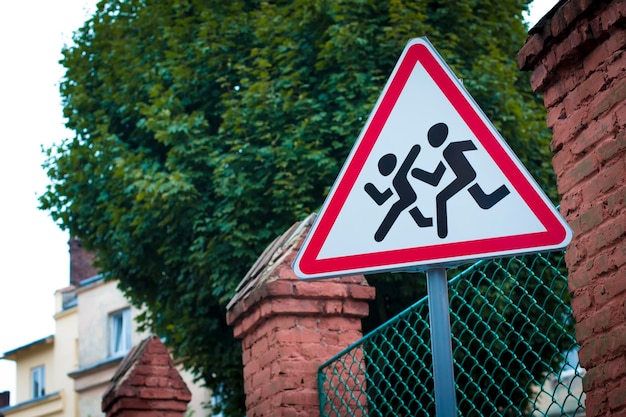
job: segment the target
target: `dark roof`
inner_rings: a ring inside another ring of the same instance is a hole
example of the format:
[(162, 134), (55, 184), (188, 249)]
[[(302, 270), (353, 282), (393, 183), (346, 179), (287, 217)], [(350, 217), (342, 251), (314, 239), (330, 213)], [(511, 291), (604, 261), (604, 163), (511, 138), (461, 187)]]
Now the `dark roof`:
[(38, 340), (36, 340), (27, 344), (6, 352), (5, 352), (3, 357), (1, 358), (0, 359), (8, 359), (8, 357), (13, 355), (19, 352), (33, 347), (37, 345), (48, 343), (51, 343), (54, 339), (54, 335), (50, 335)]
[(103, 274), (99, 274), (92, 277), (84, 279), (80, 282), (79, 287), (83, 287), (93, 283), (104, 279), (104, 275)]
[(10, 406), (5, 407), (0, 409), (0, 415), (4, 415), (4, 413), (18, 409), (28, 405), (50, 399), (54, 397), (60, 397), (60, 390), (52, 393), (39, 397), (25, 401), (21, 403)]
[(69, 377), (74, 379), (93, 372), (97, 371), (101, 369), (111, 367), (109, 366), (115, 365), (121, 362), (124, 358), (124, 356), (113, 356), (115, 357), (110, 357), (86, 367), (81, 368), (72, 372), (68, 373)]

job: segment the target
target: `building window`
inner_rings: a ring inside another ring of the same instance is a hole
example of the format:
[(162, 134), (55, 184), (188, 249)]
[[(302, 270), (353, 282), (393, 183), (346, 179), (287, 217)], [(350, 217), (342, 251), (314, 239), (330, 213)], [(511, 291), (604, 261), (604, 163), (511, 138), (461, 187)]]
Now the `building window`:
[(45, 370), (44, 366), (39, 366), (32, 369), (31, 372), (31, 385), (32, 397), (35, 398), (43, 397), (45, 394), (45, 374), (44, 370)]
[(131, 347), (131, 320), (130, 309), (128, 308), (114, 313), (109, 316), (109, 346), (110, 356), (119, 356), (128, 352)]

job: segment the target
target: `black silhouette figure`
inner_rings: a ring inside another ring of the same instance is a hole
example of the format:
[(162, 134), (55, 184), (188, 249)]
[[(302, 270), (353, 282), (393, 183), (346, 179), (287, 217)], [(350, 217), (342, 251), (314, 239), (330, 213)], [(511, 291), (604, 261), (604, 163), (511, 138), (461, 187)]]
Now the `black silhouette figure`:
[[(475, 171), (463, 153), (477, 149), (471, 140), (466, 141), (452, 142), (443, 150), (443, 157), (456, 177), (452, 182), (439, 192), (436, 198), (437, 232), (439, 237), (443, 239), (448, 235), (447, 208), (448, 200), (469, 185), (476, 177)], [(470, 195), (482, 209), (488, 209), (492, 207), (510, 193), (506, 186), (502, 185), (490, 194), (485, 193), (477, 183), (467, 188)], [(433, 186), (438, 185), (446, 169), (441, 161), (433, 173), (416, 168), (411, 171), (412, 176)], [(444, 123), (437, 123), (430, 128), (427, 135), (429, 144), (436, 148), (444, 143), (448, 135), (448, 126)]]
[[(381, 242), (387, 235), (389, 231), (401, 213), (410, 206), (417, 200), (417, 195), (411, 186), (408, 180), (408, 176), (409, 170), (416, 159), (421, 149), (419, 145), (414, 145), (411, 149), (393, 178), (392, 184), (399, 199), (393, 204), (376, 232), (374, 237), (377, 242)], [(364, 188), (368, 195), (380, 206), (393, 196), (394, 192), (391, 188), (387, 188), (384, 192), (380, 192), (373, 183), (367, 183)], [(380, 158), (378, 165), (379, 172), (384, 176), (389, 176), (395, 169), (397, 162), (397, 157), (390, 153)], [(428, 227), (433, 225), (432, 218), (428, 218), (424, 217), (419, 208), (416, 206), (409, 210), (409, 213), (419, 227)]]

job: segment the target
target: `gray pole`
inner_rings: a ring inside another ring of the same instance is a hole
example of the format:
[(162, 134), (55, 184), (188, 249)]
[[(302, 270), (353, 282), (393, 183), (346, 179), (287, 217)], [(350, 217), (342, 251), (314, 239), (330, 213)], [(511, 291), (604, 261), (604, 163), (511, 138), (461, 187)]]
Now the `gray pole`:
[(433, 268), (426, 271), (431, 335), (431, 344), (433, 363), (433, 370), (435, 394), (436, 416), (441, 417), (457, 417), (451, 335), (447, 276), (445, 268)]

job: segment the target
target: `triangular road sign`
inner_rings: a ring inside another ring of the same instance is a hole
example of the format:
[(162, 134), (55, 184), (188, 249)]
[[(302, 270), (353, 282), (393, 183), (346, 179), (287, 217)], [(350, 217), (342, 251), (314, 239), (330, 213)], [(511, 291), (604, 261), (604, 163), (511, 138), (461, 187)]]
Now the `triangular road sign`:
[(299, 252), (294, 263), (294, 270), (301, 279), (308, 279), (374, 272), (423, 269), (431, 265), (449, 266), (475, 259), (534, 252), (566, 247), (573, 235), (570, 228), (460, 82), (426, 38), (409, 41), (391, 75)]

